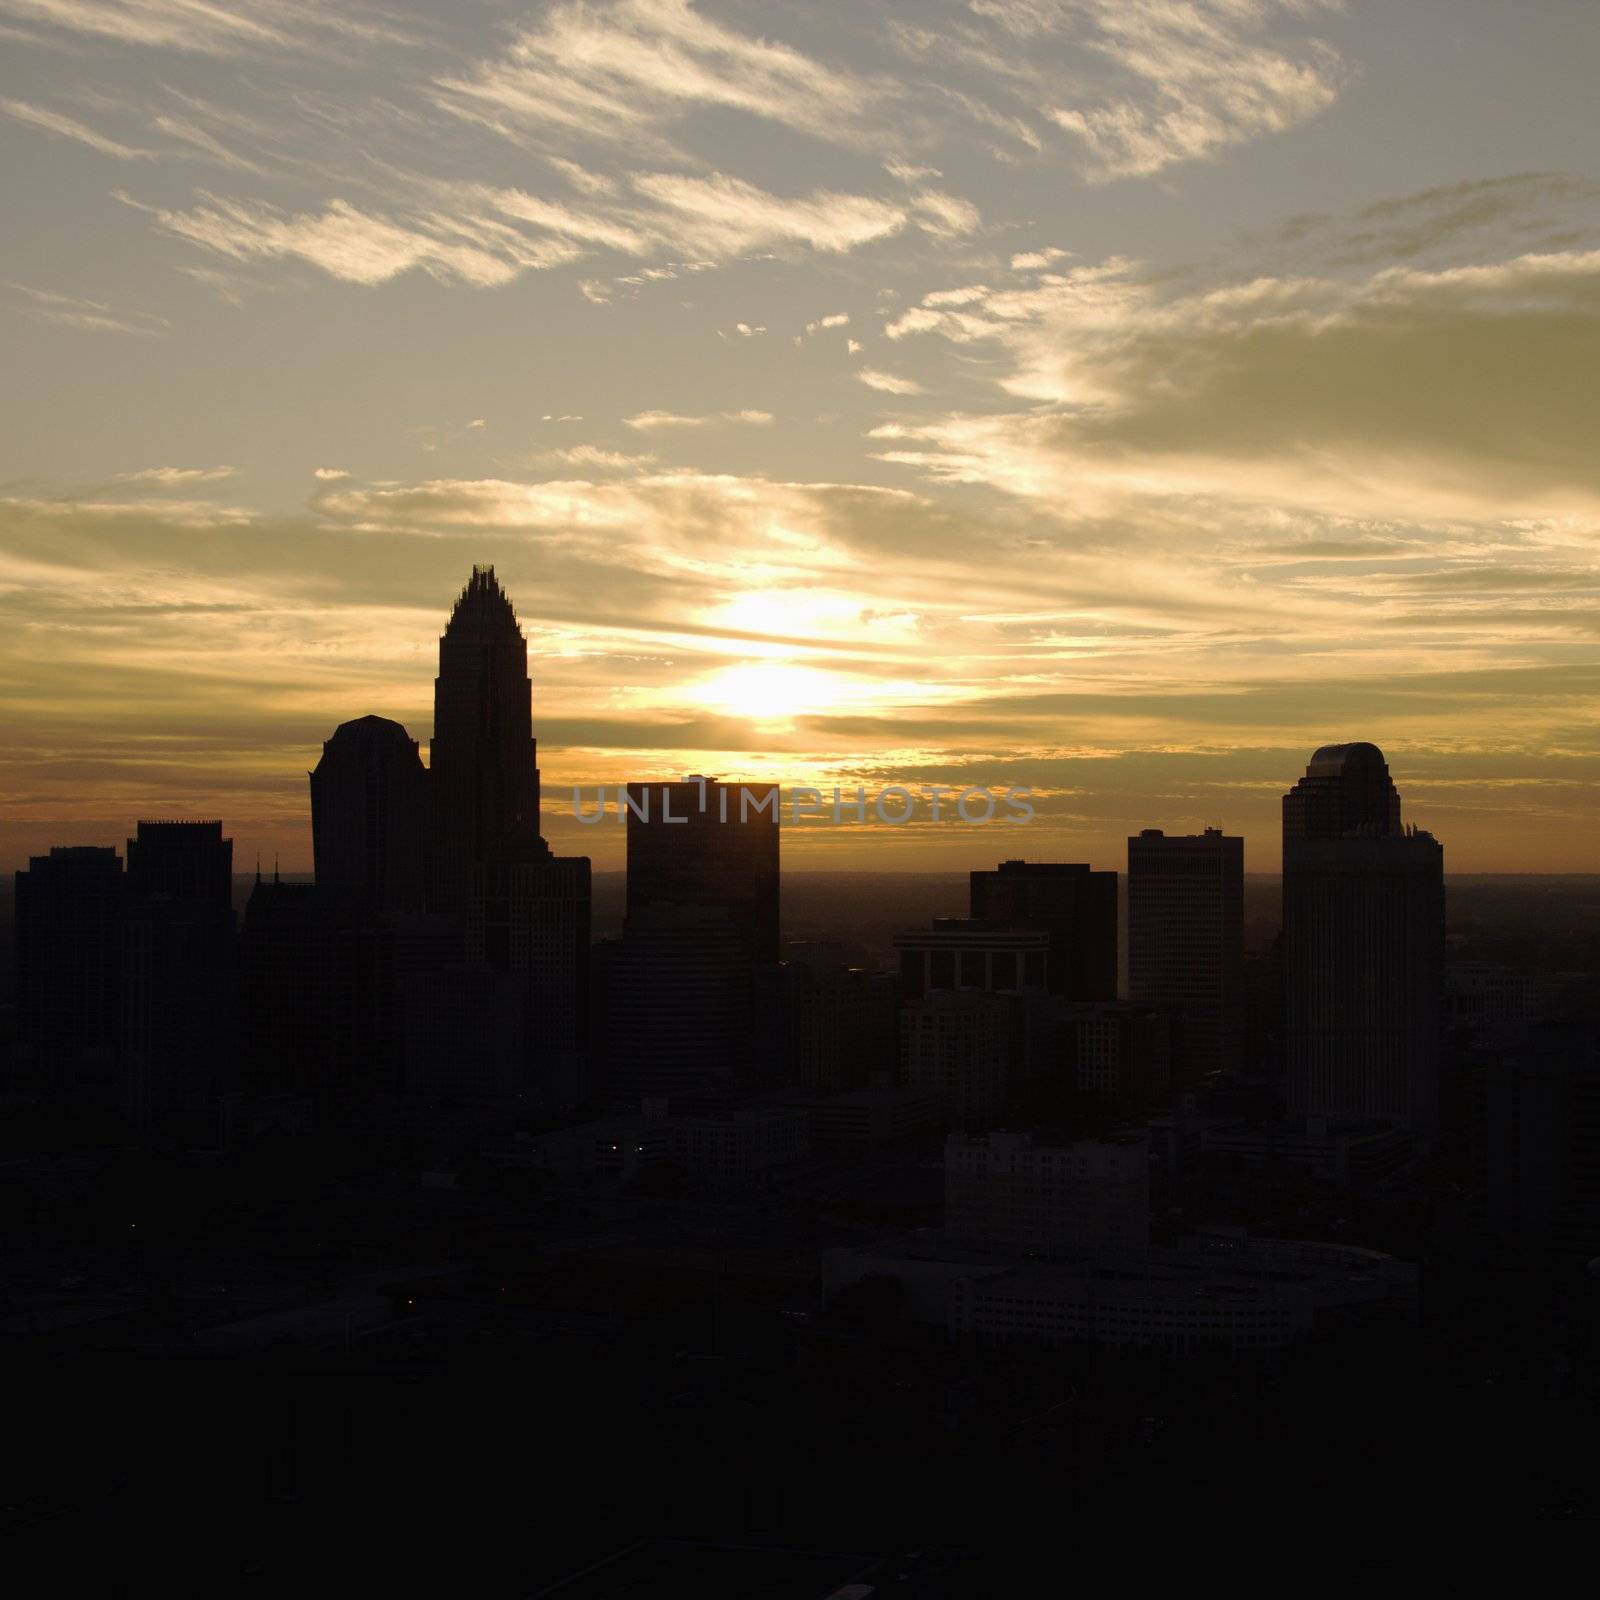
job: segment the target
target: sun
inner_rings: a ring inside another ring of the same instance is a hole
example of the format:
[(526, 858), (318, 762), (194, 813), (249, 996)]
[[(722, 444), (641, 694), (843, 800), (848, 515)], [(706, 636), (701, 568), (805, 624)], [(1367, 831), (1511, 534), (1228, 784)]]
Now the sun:
[(691, 690), (692, 698), (705, 709), (762, 723), (787, 723), (796, 717), (832, 709), (848, 696), (849, 683), (840, 674), (780, 661), (753, 661), (722, 668), (696, 683)]

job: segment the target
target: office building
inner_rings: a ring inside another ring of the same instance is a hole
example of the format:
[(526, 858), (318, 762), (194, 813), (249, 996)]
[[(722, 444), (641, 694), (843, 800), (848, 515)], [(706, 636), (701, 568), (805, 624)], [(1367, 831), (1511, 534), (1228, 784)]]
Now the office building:
[(525, 836), (494, 846), (474, 869), (467, 914), (467, 956), (507, 978), (513, 989), (523, 1075), (529, 1091), (545, 1105), (571, 1104), (586, 1098), (590, 976), (591, 876), (588, 857), (556, 857), (541, 839)]
[(1057, 1256), (1107, 1249), (1141, 1249), (1149, 1243), (1149, 1155), (1144, 1132), (1105, 1139), (1052, 1142), (1043, 1135), (996, 1131), (977, 1138), (952, 1134), (945, 1144), (945, 1233), (952, 1242), (998, 1253)]
[(1051, 994), (1082, 1001), (1117, 999), (1118, 896), (1117, 874), (1074, 863), (1042, 863), (1008, 859), (992, 871), (973, 871), (970, 876), (970, 916), (1003, 927), (1044, 929), (1050, 936), (1048, 987)]
[(779, 846), (778, 791), (770, 786), (726, 784), (713, 778), (693, 777), (680, 782), (640, 782), (627, 785), (627, 913), (630, 918), (650, 908), (696, 906), (722, 909), (734, 925), (754, 965), (766, 966), (779, 960)]
[(540, 835), (539, 772), (531, 719), (531, 693), (526, 644), (511, 603), (490, 566), (476, 566), (458, 599), (440, 643), (429, 776), (433, 817), (432, 855), (433, 905), (437, 910), (461, 913), (471, 891), (473, 871), (497, 845), (516, 835)]
[(931, 927), (894, 936), (904, 995), (914, 1001), (929, 993), (967, 989), (991, 992), (1033, 991), (1043, 995), (1048, 989), (1051, 934), (1045, 930), (960, 918), (934, 918)]
[(126, 847), (127, 903), (122, 954), (123, 996), (124, 1107), (137, 1126), (210, 1148), (219, 1143), (221, 1099), (234, 1085), (235, 925), (231, 902), (232, 841), (223, 837), (221, 822), (141, 821)]
[(1014, 1031), (1012, 996), (978, 989), (933, 990), (903, 1006), (900, 1015), (900, 1085), (935, 1096), (945, 1125), (982, 1130), (996, 1125), (1003, 1119), (1011, 1084)]
[(357, 892), (368, 906), (383, 912), (419, 911), (425, 905), (427, 840), (429, 824), (427, 773), (415, 742), (400, 723), (376, 716), (367, 716), (341, 724), (324, 744), (322, 757), (309, 775), (316, 884), (322, 887)]
[(652, 1097), (665, 1097), (677, 1112), (720, 1108), (761, 1081), (760, 1063), (750, 1060), (752, 973), (745, 936), (722, 907), (652, 904), (627, 915), (622, 939), (606, 953), (605, 978), (607, 1060), (606, 1095), (611, 1104), (627, 1106)]
[(245, 909), (239, 941), (239, 992), (244, 1051), (239, 1087), (252, 1095), (304, 1095), (319, 1104), (324, 1120), (365, 1104), (381, 1089), (392, 1089), (393, 1062), (400, 1038), (392, 1003), (393, 932), (387, 921), (373, 918), (363, 889), (261, 880), (259, 875)]
[(110, 847), (54, 847), (48, 855), (33, 857), (15, 879), (17, 1006), (17, 1081), (58, 1101), (113, 1106), (120, 1102), (121, 973), (125, 879), (122, 860)]
[(1133, 1002), (1162, 1009), (1171, 1019), (1172, 1080), (1179, 1087), (1194, 1086), (1210, 1073), (1235, 1068), (1240, 1064), (1244, 1009), (1243, 980), (1243, 839), (1211, 828), (1198, 835), (1170, 836), (1149, 828), (1128, 840), (1128, 999)]
[(1314, 1117), (1366, 1117), (1397, 1121), (1427, 1140), (1436, 1128), (1444, 956), (1443, 848), (1429, 833), (1401, 826), (1399, 799), (1380, 750), (1368, 743), (1324, 747), (1315, 753), (1304, 777), (1284, 799), (1283, 928), (1289, 1112)]
[(1127, 1002), (1057, 1003), (1052, 1013), (1058, 1029), (1066, 1076), (1077, 1093), (1148, 1104), (1162, 1100), (1168, 1093), (1171, 1075), (1171, 1018), (1163, 1009)]

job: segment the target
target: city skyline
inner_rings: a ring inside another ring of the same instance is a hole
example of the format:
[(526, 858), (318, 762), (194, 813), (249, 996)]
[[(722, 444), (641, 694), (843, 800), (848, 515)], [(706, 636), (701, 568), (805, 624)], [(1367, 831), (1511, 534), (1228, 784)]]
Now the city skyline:
[(1600, 1420), (1600, 523), (1599, 3), (1541, 0), (70, 0), (0, 0), (0, 1184), (0, 1335), (16, 1378), (0, 1530), (59, 1593), (288, 1592), (306, 1585), (593, 1600), (994, 1600), (1066, 1582), (1064, 1528), (1177, 1563), (1232, 1547), (1301, 1564), (1339, 1527), (1433, 1558), (1479, 1526), (1535, 1548), (1600, 1511), (1584, 1448)]
[(1276, 4), (986, 0), (842, 10), (714, 0), (451, 8), (0, 0), (0, 115), (13, 233), (0, 274), (7, 371), (0, 466), (0, 667), (10, 759), (0, 794), (0, 853), (8, 870), (55, 843), (111, 844), (135, 816), (224, 817), (240, 860), (312, 866), (304, 777), (336, 726), (377, 715), (426, 743), (438, 614), (474, 563), (495, 564), (525, 623), (551, 845), (620, 868), (621, 830), (578, 828), (565, 810), (572, 789), (708, 775), (825, 788), (929, 783), (1030, 788), (1038, 815), (1028, 826), (792, 829), (793, 867), (963, 870), (1007, 855), (1120, 866), (1130, 832), (1243, 834), (1248, 871), (1276, 870), (1278, 806), (1313, 748), (1363, 738), (1382, 745), (1418, 822), (1448, 841), (1452, 871), (1587, 871), (1596, 783), (1596, 498), (1587, 376), (1600, 338), (1600, 162), (1585, 100), (1600, 18), (1566, 6)]

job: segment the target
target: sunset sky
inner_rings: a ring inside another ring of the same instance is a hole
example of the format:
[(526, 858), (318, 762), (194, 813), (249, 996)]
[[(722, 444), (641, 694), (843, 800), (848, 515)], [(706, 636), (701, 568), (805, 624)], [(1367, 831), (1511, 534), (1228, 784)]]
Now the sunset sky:
[(0, 866), (59, 842), (120, 842), (138, 816), (222, 816), (243, 869), (260, 853), (310, 866), (306, 773), (337, 722), (377, 712), (428, 741), (438, 636), (474, 561), (494, 563), (528, 633), (551, 842), (620, 865), (620, 830), (575, 827), (569, 788), (700, 772), (822, 786), (941, 783), (1032, 787), (1035, 823), (798, 831), (784, 845), (791, 866), (967, 867), (1014, 855), (1122, 866), (1129, 831), (1222, 825), (1247, 837), (1250, 870), (1276, 869), (1279, 799), (1319, 743), (1368, 738), (1384, 746), (1411, 820), (1440, 835), (1452, 871), (1592, 871), (1600, 768), (1600, 126), (1594, 113), (1600, 6), (1551, 0), (659, 0), (362, 5), (345, 0), (0, 0), (4, 226), (0, 275)]

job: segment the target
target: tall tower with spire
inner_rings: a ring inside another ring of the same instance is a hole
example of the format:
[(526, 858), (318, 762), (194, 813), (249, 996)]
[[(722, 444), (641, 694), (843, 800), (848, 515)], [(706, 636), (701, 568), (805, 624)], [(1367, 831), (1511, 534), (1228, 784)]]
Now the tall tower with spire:
[(434, 822), (434, 899), (439, 910), (460, 911), (469, 895), (475, 869), (513, 840), (526, 846), (540, 837), (539, 776), (531, 718), (531, 683), (528, 673), (527, 646), (514, 611), (491, 566), (475, 565), (441, 638), (430, 769)]

